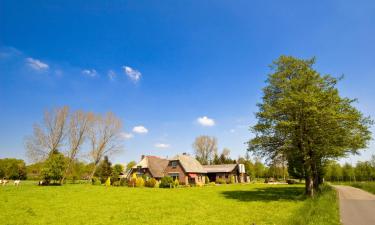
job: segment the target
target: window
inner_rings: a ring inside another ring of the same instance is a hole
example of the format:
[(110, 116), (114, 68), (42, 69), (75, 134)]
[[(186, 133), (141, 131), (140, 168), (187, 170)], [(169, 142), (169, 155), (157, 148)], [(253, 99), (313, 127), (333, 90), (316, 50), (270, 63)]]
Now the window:
[(172, 161), (171, 164), (172, 168), (176, 168), (177, 166), (177, 161)]
[(179, 173), (169, 173), (169, 176), (172, 177), (173, 180), (176, 180), (177, 179), (178, 181), (179, 177)]

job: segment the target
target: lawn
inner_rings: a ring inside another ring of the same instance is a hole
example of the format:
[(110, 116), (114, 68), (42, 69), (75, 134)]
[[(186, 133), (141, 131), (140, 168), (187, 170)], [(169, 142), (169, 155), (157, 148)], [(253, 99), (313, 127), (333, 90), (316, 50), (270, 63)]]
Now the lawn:
[[(303, 185), (273, 185), (261, 184), (209, 186), (198, 188), (180, 188), (174, 189), (114, 187), (94, 186), (86, 184), (42, 187), (24, 184), (19, 187), (10, 186), (0, 187), (0, 218), (1, 224), (154, 224), (254, 224), (292, 224), (338, 224), (338, 215), (336, 195), (332, 190), (324, 194), (330, 199), (324, 201), (324, 196), (315, 200), (306, 200), (303, 196)], [(311, 221), (310, 216), (318, 218)], [(325, 206), (319, 211), (320, 204)]]

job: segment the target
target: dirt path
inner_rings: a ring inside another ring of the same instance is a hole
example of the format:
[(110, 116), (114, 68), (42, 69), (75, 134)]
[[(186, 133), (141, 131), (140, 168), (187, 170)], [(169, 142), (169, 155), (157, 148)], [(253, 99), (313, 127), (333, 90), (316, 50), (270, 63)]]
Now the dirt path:
[(369, 193), (357, 188), (346, 186), (338, 185), (334, 186), (337, 190), (339, 194), (340, 204), (340, 213), (341, 223), (344, 225), (375, 225), (375, 195)]

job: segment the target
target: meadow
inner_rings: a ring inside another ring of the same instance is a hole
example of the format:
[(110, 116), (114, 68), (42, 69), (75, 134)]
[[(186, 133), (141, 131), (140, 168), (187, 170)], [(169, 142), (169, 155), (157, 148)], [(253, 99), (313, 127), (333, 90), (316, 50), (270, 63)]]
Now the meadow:
[(339, 224), (337, 196), (335, 192), (329, 188), (318, 197), (314, 199), (306, 199), (303, 195), (303, 185), (293, 185), (241, 184), (172, 189), (115, 187), (95, 186), (87, 184), (69, 184), (62, 186), (38, 186), (33, 183), (23, 183), (20, 187), (10, 186), (0, 187), (0, 218), (1, 224), (154, 224), (258, 224)]

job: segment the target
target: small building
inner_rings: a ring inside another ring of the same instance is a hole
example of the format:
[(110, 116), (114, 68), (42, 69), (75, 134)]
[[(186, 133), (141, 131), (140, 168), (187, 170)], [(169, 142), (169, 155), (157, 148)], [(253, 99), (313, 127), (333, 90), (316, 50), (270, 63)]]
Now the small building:
[(164, 175), (164, 169), (167, 167), (169, 160), (165, 159), (155, 156), (146, 156), (142, 155), (141, 160), (139, 163), (132, 167), (128, 174), (128, 179), (132, 174), (136, 173), (137, 177), (146, 176), (150, 178), (155, 178), (156, 180), (160, 180)]
[(164, 175), (172, 177), (174, 179), (178, 179), (180, 184), (184, 184), (201, 185), (205, 183), (205, 174), (206, 172), (202, 165), (193, 157), (188, 155), (184, 153), (185, 154), (175, 156), (174, 158), (170, 159), (168, 164), (164, 171)]
[(203, 167), (210, 181), (214, 182), (218, 179), (222, 179), (228, 181), (229, 181), (230, 177), (233, 175), (236, 183), (240, 183), (245, 182), (246, 177), (245, 174), (245, 169), (243, 164), (221, 164), (219, 165), (204, 165)]

